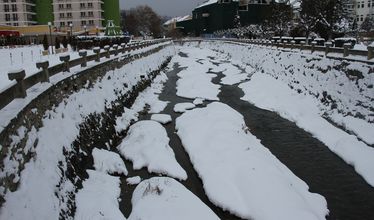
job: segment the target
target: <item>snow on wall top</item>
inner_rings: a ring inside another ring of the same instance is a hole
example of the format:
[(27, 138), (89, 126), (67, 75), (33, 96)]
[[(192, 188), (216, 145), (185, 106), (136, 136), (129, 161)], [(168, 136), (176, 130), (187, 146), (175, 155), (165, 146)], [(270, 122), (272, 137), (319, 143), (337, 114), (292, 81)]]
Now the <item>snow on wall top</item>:
[[(208, 0), (204, 2), (195, 8), (195, 9), (207, 6), (213, 4), (217, 3), (219, 1), (217, 0)], [(300, 7), (300, 3), (298, 1), (294, 0), (289, 3), (295, 8), (299, 8)], [(232, 0), (232, 2), (237, 2), (240, 0)], [(277, 0), (274, 2), (281, 2), (283, 1)], [(270, 2), (269, 0), (268, 2)], [(249, 1), (248, 2), (249, 4)]]
[(163, 24), (165, 25), (170, 25), (170, 24), (178, 22), (192, 19), (191, 15), (184, 15), (186, 16), (181, 16), (175, 17), (171, 19), (170, 19)]
[(218, 2), (218, 0), (210, 0), (206, 1), (200, 5), (195, 8), (199, 8), (209, 5), (214, 4)]

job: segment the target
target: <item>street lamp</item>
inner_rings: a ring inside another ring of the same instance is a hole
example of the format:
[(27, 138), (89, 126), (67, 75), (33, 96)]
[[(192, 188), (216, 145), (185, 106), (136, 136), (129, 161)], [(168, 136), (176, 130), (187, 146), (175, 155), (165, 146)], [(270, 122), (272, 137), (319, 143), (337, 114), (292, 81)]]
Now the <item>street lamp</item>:
[(53, 46), (52, 37), (52, 33), (51, 28), (52, 26), (52, 22), (48, 22), (49, 31), (50, 37), (51, 46), (52, 54), (54, 54)]
[(71, 23), (69, 23), (70, 31), (70, 37), (74, 36), (73, 35), (73, 29), (72, 31), (73, 27), (73, 24)]
[(85, 36), (87, 36), (87, 26), (85, 25), (84, 24)]

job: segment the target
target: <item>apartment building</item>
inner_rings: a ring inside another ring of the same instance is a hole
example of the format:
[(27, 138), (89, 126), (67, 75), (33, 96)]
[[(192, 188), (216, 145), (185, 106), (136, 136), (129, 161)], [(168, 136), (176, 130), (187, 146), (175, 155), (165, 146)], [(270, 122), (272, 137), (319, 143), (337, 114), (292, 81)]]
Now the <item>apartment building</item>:
[(36, 17), (35, 7), (36, 5), (34, 0), (1, 0), (0, 5), (0, 25), (17, 26), (27, 26), (37, 24)]
[(101, 28), (105, 26), (107, 20), (113, 20), (115, 25), (120, 26), (120, 15), (119, 0), (0, 0), (0, 25), (15, 26), (48, 25), (46, 24), (51, 23), (57, 31), (69, 31), (73, 29), (75, 31), (87, 30)]
[(355, 12), (356, 20), (358, 25), (361, 25), (367, 16), (370, 16), (374, 18), (374, 0), (356, 0), (355, 3)]
[(67, 29), (73, 28), (78, 29), (102, 27), (105, 20), (103, 6), (104, 2), (100, 0), (53, 0), (53, 6), (54, 24), (57, 28), (62, 30)]

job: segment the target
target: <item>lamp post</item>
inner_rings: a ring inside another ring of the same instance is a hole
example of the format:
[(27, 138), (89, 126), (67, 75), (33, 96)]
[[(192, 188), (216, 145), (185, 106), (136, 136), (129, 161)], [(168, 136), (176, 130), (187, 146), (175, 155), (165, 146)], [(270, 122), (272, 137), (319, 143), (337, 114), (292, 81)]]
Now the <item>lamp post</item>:
[(52, 54), (54, 54), (53, 46), (52, 37), (52, 33), (51, 29), (52, 25), (52, 22), (48, 22), (49, 32), (50, 37), (51, 47)]
[(96, 34), (98, 37), (99, 33), (99, 28), (100, 27), (96, 26)]
[(88, 26), (84, 25), (85, 35), (87, 38), (87, 27)]
[(70, 30), (70, 37), (74, 36), (73, 35), (73, 24), (71, 23), (69, 24)]

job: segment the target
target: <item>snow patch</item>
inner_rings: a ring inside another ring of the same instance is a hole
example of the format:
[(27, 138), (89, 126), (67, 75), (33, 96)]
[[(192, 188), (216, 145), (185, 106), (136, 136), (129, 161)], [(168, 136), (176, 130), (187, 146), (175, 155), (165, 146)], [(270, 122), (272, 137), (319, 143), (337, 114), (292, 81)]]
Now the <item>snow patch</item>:
[(172, 178), (162, 177), (155, 177), (141, 182), (136, 188), (133, 194), (132, 201), (133, 210), (128, 219), (131, 220), (145, 219), (149, 220), (172, 219), (185, 220), (200, 219), (209, 220), (213, 219), (217, 220), (219, 219), (212, 210), (211, 210), (197, 197), (181, 184)]
[(192, 103), (179, 103), (175, 105), (174, 108), (174, 112), (181, 113), (186, 112), (186, 111), (194, 108), (196, 106)]
[(76, 198), (76, 204), (77, 208), (74, 220), (86, 220), (88, 219), (93, 220), (124, 220), (126, 219), (123, 215), (119, 209), (119, 204), (118, 199), (120, 195), (120, 181), (119, 177), (114, 177), (101, 172), (91, 170), (87, 170), (88, 175), (89, 173), (89, 178), (83, 182), (83, 188), (77, 193)]
[(128, 172), (125, 165), (123, 160), (121, 158), (117, 153), (112, 152), (102, 149), (94, 148), (92, 152), (92, 154), (94, 161), (94, 167), (96, 171), (102, 172), (110, 174), (123, 174), (127, 176)]
[(126, 179), (127, 184), (132, 185), (136, 185), (140, 183), (141, 181), (141, 177), (137, 176), (129, 178)]
[(172, 121), (172, 119), (170, 115), (164, 114), (154, 114), (151, 116), (151, 120), (158, 122), (162, 124), (166, 124)]
[(126, 137), (118, 147), (118, 149), (125, 158), (133, 162), (133, 168), (136, 170), (146, 167), (149, 172), (159, 173), (164, 174), (183, 180), (187, 179), (187, 175), (184, 169), (179, 164), (175, 158), (175, 155), (172, 149), (169, 145), (169, 140), (165, 128), (160, 123), (153, 121), (147, 120), (145, 121), (140, 121), (131, 126)]
[(177, 133), (190, 157), (194, 167), (203, 181), (205, 191), (209, 199), (216, 205), (230, 212), (243, 218), (274, 220), (283, 219), (293, 220), (308, 219), (324, 219), (328, 212), (326, 200), (319, 194), (310, 193), (307, 185), (296, 176), (264, 147), (256, 137), (251, 134), (245, 124), (243, 116), (225, 104), (219, 103), (213, 103), (204, 108), (191, 110), (185, 113), (176, 120)]

